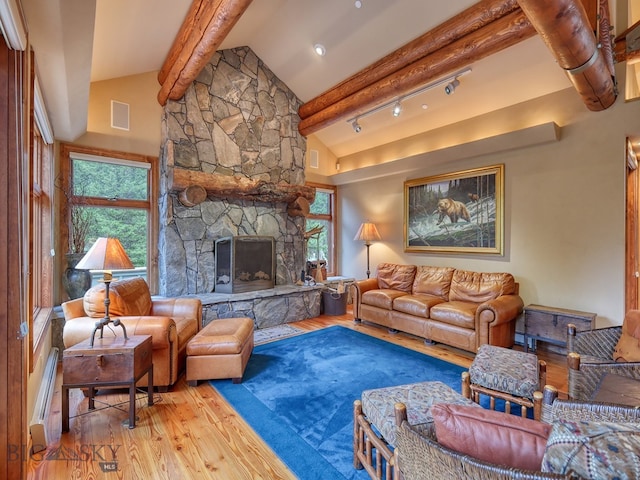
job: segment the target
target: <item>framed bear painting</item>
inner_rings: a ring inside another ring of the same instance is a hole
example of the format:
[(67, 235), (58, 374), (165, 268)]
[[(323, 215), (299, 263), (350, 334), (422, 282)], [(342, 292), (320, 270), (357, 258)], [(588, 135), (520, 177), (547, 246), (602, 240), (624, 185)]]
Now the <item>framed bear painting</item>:
[(503, 178), (504, 164), (404, 181), (404, 248), (406, 252), (463, 253), (503, 254), (504, 193), (503, 186)]

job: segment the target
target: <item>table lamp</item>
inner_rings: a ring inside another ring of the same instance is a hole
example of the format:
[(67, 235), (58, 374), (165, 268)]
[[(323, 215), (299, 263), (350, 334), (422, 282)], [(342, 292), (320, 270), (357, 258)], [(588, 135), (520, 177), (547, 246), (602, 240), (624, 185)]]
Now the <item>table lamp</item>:
[(110, 306), (109, 292), (110, 284), (112, 280), (112, 270), (132, 269), (134, 267), (120, 242), (117, 238), (106, 237), (99, 237), (75, 268), (90, 270), (99, 270), (103, 272), (103, 281), (105, 285), (105, 296), (104, 300), (105, 310), (105, 314), (103, 318), (96, 323), (90, 341), (90, 346), (93, 347), (96, 332), (100, 329), (100, 338), (103, 338), (103, 328), (111, 322), (116, 326), (121, 326), (123, 330), (125, 339), (127, 339), (127, 334), (125, 326), (121, 323), (119, 319), (112, 321), (109, 316), (109, 304)]
[(367, 278), (371, 277), (370, 276), (370, 265), (369, 248), (372, 242), (381, 240), (380, 235), (374, 223), (366, 222), (362, 223), (354, 239), (360, 241), (364, 241), (365, 243), (367, 254)]

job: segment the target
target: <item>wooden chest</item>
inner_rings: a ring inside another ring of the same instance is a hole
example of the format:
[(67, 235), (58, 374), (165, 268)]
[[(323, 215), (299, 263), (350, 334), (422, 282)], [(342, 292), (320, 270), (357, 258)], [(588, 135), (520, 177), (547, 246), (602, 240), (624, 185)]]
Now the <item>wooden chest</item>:
[(125, 384), (134, 382), (150, 369), (152, 361), (152, 351), (151, 336), (147, 335), (131, 336), (127, 339), (120, 337), (114, 337), (96, 338), (92, 348), (88, 339), (63, 351), (63, 385), (87, 385), (92, 384), (96, 386), (104, 385)]
[[(529, 305), (525, 307), (524, 316), (524, 336), (525, 350), (528, 350), (529, 343), (529, 339), (533, 340), (533, 345), (535, 349), (535, 342), (539, 340), (547, 342), (562, 347), (566, 347), (567, 335), (567, 328), (570, 323), (576, 326), (577, 331), (592, 330), (595, 326), (596, 314), (560, 308), (537, 305)], [(566, 353), (566, 348), (560, 350), (556, 349), (560, 353)]]

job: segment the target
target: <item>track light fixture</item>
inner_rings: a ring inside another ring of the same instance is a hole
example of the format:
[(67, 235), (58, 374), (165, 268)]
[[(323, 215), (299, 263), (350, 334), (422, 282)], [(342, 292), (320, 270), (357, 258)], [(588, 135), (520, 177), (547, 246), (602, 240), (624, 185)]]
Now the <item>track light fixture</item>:
[(453, 81), (449, 82), (445, 87), (445, 93), (448, 95), (452, 95), (455, 91), (456, 87), (458, 87), (460, 83), (456, 76), (456, 78)]
[(397, 117), (401, 114), (402, 110), (402, 106), (400, 100), (398, 100), (395, 104), (393, 108), (392, 113), (394, 117)]
[[(471, 72), (471, 67), (466, 67), (448, 76), (432, 82), (404, 95), (397, 97), (390, 101), (363, 112), (359, 112), (357, 117), (353, 117), (347, 120), (351, 125), (355, 133), (359, 133), (362, 129), (358, 121), (359, 119), (378, 112), (392, 106), (392, 113), (394, 117), (398, 117), (402, 111), (402, 107), (401, 102), (437, 87), (445, 85), (445, 93), (450, 96), (460, 84), (458, 78)], [(428, 104), (422, 103), (422, 109), (426, 109)]]

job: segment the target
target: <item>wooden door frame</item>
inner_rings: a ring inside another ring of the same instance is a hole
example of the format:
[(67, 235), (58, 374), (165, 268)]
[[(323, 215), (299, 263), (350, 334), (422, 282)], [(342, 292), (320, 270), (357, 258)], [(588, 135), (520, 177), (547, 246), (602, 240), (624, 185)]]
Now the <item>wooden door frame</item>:
[(29, 124), (28, 105), (29, 85), (27, 80), (29, 53), (10, 49), (4, 42), (0, 42), (0, 155), (0, 240), (6, 247), (0, 254), (0, 353), (0, 381), (5, 392), (0, 398), (3, 406), (0, 410), (0, 478), (20, 479), (25, 477), (26, 471), (27, 420), (26, 415), (27, 373), (27, 357), (25, 337), (20, 334), (20, 326), (29, 314), (28, 308), (29, 275), (23, 266), (28, 250), (28, 227), (25, 223), (28, 205), (29, 185), (25, 171), (28, 154), (28, 132)]
[[(629, 151), (627, 151), (626, 180), (626, 199), (625, 222), (625, 312), (632, 310), (638, 309), (639, 303), (639, 283), (638, 272), (640, 271), (638, 263), (640, 244), (639, 238), (640, 234), (639, 230), (639, 200), (640, 194), (639, 189), (640, 183), (638, 177), (640, 174), (637, 162), (632, 159)], [(627, 149), (631, 148), (629, 142), (627, 142)]]

